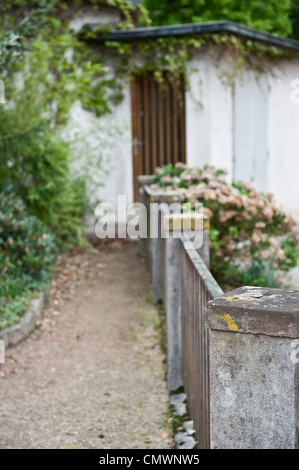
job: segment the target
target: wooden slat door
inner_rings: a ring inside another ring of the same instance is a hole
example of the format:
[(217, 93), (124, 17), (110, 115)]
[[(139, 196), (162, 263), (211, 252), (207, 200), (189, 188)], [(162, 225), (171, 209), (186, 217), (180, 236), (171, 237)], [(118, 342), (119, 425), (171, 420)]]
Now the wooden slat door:
[(169, 163), (186, 162), (185, 135), (185, 98), (184, 83), (182, 78), (179, 84), (174, 84), (167, 78), (167, 74), (165, 71), (163, 85), (160, 87), (154, 79), (153, 73), (150, 73), (145, 76), (136, 76), (132, 83), (132, 122), (133, 156), (134, 200), (138, 201), (138, 175), (149, 175), (154, 173), (155, 168)]

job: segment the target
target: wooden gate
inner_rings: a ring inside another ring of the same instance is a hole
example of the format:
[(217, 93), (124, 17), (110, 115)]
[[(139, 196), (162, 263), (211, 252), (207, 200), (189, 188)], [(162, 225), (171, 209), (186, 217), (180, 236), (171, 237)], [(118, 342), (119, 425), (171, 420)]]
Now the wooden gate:
[(182, 78), (179, 84), (174, 84), (169, 80), (167, 72), (165, 72), (162, 86), (155, 81), (153, 73), (150, 73), (145, 76), (135, 76), (132, 85), (132, 127), (133, 149), (133, 164), (134, 200), (138, 202), (138, 183), (137, 179), (138, 175), (149, 175), (154, 173), (155, 168), (169, 163), (186, 162), (185, 123), (185, 97), (184, 82)]

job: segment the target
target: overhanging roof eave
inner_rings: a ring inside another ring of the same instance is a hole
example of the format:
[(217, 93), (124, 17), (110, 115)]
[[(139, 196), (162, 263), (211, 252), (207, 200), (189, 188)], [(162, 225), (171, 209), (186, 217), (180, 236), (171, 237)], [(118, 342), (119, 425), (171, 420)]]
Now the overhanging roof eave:
[[(111, 32), (107, 34), (98, 33), (94, 38), (90, 39), (92, 42), (103, 43), (110, 41), (128, 42), (155, 39), (169, 37), (182, 37), (203, 35), (216, 34), (229, 34), (237, 36), (245, 40), (249, 40), (261, 42), (273, 46), (294, 51), (299, 53), (299, 41), (281, 37), (255, 29), (244, 26), (240, 24), (229, 21), (218, 21), (214, 22), (204, 23), (197, 24), (197, 23), (177, 25), (172, 25), (142, 28), (138, 28), (126, 30), (119, 30)], [(85, 25), (87, 30), (92, 31), (96, 31), (97, 25)]]

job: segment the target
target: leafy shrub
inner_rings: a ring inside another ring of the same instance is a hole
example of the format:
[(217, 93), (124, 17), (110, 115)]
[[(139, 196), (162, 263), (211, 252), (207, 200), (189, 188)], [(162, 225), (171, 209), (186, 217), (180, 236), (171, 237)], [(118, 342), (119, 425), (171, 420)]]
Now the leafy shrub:
[(229, 185), (226, 180), (226, 172), (207, 165), (203, 169), (189, 168), (184, 164), (178, 163), (175, 167), (171, 165), (156, 169), (156, 178), (152, 189), (177, 190), (180, 195), (181, 202), (189, 202), (193, 208), (196, 202), (201, 202), (211, 221), (210, 239), (211, 257), (211, 270), (219, 282), (227, 281), (231, 283), (261, 285), (278, 285), (277, 276), (279, 272), (285, 273), (297, 264), (298, 254), (298, 238), (295, 228), (295, 221), (280, 210), (274, 202), (272, 194), (264, 194), (256, 190), (253, 185), (243, 182), (235, 182)]
[(29, 214), (22, 200), (14, 192), (13, 187), (10, 186), (0, 193), (0, 249), (3, 257), (6, 262), (2, 270), (9, 271), (11, 267), (31, 276), (33, 278), (42, 279), (54, 260), (54, 243), (52, 235), (43, 227), (41, 223), (36, 217)]
[[(3, 30), (0, 35), (0, 68), (5, 79), (5, 104), (1, 105), (0, 122), (1, 133), (0, 138), (0, 328), (15, 321), (35, 289), (40, 289), (46, 279), (53, 262), (54, 241), (59, 249), (69, 249), (83, 241), (83, 220), (87, 210), (88, 202), (86, 191), (87, 183), (85, 175), (78, 178), (74, 174), (71, 146), (75, 142), (65, 137), (65, 126), (68, 122), (70, 107), (78, 100), (87, 108), (98, 114), (110, 111), (108, 102), (114, 102), (117, 96), (112, 93), (120, 91), (105, 74), (110, 71), (103, 66), (98, 54), (87, 48), (69, 31), (67, 11), (61, 16), (61, 3), (55, 0), (30, 2), (21, 0), (17, 2), (3, 1), (1, 24)], [(86, 146), (83, 152), (87, 161), (88, 154)], [(14, 190), (6, 188), (8, 183), (13, 185)]]
[(45, 224), (54, 235), (57, 243), (62, 246), (67, 248), (77, 244), (80, 239), (82, 231), (82, 222), (87, 206), (86, 190), (84, 181), (80, 179), (73, 179), (70, 175), (70, 154), (67, 143), (63, 142), (59, 137), (55, 136), (47, 121), (43, 120), (30, 124), (25, 117), (25, 110), (6, 109), (0, 116), (1, 135), (0, 144), (0, 189), (8, 182), (13, 184), (17, 193), (24, 201), (29, 211)]
[[(29, 304), (32, 299), (32, 297), (37, 289), (30, 288), (23, 279), (9, 278), (11, 279), (6, 279), (5, 286), (9, 292), (10, 297), (9, 298), (1, 294), (0, 295), (0, 329), (3, 329), (9, 326), (16, 324), (21, 318)], [(13, 297), (11, 294), (11, 285), (10, 283), (14, 284), (17, 293)], [(0, 292), (3, 290), (2, 285), (3, 281), (1, 279), (0, 288)]]
[[(8, 25), (16, 25), (16, 36), (22, 36), (22, 53), (17, 63), (5, 69), (5, 91), (6, 103), (1, 105), (0, 122), (0, 191), (8, 181), (14, 185), (18, 194), (25, 202), (29, 211), (45, 224), (54, 235), (57, 245), (66, 250), (82, 242), (83, 220), (87, 210), (88, 199), (86, 193), (87, 184), (86, 177), (75, 177), (73, 169), (77, 163), (73, 158), (71, 146), (75, 146), (73, 136), (66, 136), (66, 128), (69, 121), (71, 107), (77, 101), (93, 102), (95, 111), (99, 112), (101, 106), (103, 112), (110, 93), (110, 86), (103, 84), (106, 72), (98, 56), (91, 62), (90, 51), (68, 30), (67, 19), (60, 19), (60, 2), (38, 2), (37, 8), (22, 0), (21, 5), (26, 4), (26, 8), (15, 5), (13, 11), (5, 11), (3, 15), (4, 30)], [(25, 20), (20, 22), (32, 27), (33, 31), (19, 31), (18, 15)], [(86, 145), (84, 149), (85, 160), (88, 161), (89, 153)], [(97, 78), (103, 86), (98, 88)], [(54, 11), (49, 7), (53, 4)]]
[(52, 235), (35, 216), (30, 215), (22, 199), (16, 195), (13, 187), (8, 185), (0, 194), (0, 329), (15, 322), (23, 311), (31, 297), (32, 291), (41, 289), (45, 284), (49, 276), (55, 257), (55, 243)]

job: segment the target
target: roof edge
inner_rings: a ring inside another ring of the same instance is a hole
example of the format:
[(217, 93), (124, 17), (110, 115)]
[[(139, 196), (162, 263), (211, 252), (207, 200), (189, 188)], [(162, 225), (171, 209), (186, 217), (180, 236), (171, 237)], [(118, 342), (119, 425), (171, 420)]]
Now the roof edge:
[[(160, 26), (113, 31), (105, 34), (99, 33), (93, 38), (87, 40), (98, 43), (104, 43), (108, 41), (130, 42), (134, 41), (170, 37), (197, 36), (196, 35), (225, 33), (237, 36), (245, 40), (249, 40), (261, 42), (277, 47), (299, 52), (299, 41), (288, 38), (281, 37), (236, 23), (229, 21), (217, 21), (213, 22)], [(97, 25), (86, 24), (84, 29), (91, 32), (97, 30)]]

